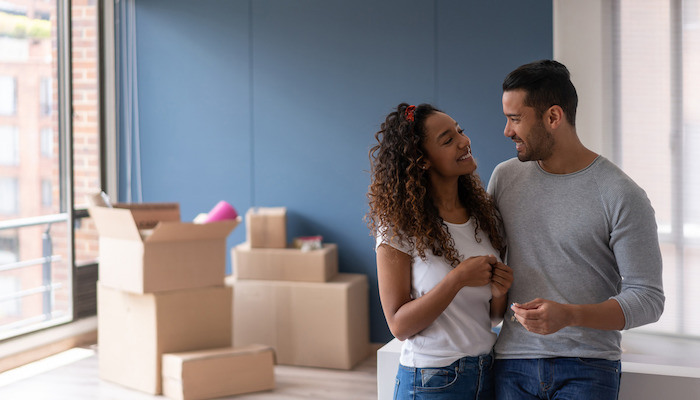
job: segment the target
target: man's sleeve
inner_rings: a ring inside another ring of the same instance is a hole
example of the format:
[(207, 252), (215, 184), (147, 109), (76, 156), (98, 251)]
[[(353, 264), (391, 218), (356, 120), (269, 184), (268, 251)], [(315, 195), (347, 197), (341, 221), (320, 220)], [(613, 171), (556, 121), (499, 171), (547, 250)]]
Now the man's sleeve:
[(664, 308), (665, 299), (662, 282), (662, 259), (659, 246), (657, 228), (654, 211), (647, 196), (641, 188), (635, 187), (629, 187), (623, 190), (617, 211), (613, 216), (610, 245), (615, 255), (620, 274), (622, 276), (621, 293), (613, 298), (619, 302), (625, 317), (625, 330), (655, 322), (660, 318)]

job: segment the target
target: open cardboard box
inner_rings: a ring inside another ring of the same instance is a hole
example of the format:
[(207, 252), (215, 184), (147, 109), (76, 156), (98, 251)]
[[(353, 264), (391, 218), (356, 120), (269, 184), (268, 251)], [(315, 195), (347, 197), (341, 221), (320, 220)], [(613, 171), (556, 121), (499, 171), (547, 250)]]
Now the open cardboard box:
[(226, 251), (226, 238), (241, 221), (240, 217), (234, 220), (200, 224), (180, 221), (179, 205), (175, 203), (147, 203), (143, 204), (116, 204), (114, 208), (100, 207), (92, 207), (88, 210), (96, 225), (99, 235), (100, 252), (99, 257), (99, 274), (101, 283), (106, 286), (135, 293), (149, 293), (221, 285), (225, 275)]

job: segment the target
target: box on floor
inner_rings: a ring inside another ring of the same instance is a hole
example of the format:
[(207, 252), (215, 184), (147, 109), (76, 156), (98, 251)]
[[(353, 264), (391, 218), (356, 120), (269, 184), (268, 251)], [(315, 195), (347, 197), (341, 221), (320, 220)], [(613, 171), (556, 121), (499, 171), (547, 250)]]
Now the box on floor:
[(318, 282), (325, 282), (338, 275), (338, 253), (336, 244), (324, 244), (322, 249), (306, 251), (292, 248), (279, 249), (265, 248), (251, 248), (249, 243), (243, 243), (232, 248), (233, 271), (237, 279), (272, 280)]
[(274, 389), (274, 352), (271, 347), (263, 345), (251, 345), (238, 348), (224, 348), (200, 351), (164, 354), (162, 371), (163, 381), (163, 395), (176, 400), (199, 400), (216, 398)]
[(227, 277), (227, 284), (233, 286), (234, 295), (233, 306), (233, 339), (235, 347), (258, 343), (269, 345), (275, 349), (278, 364), (282, 364), (342, 369), (350, 369), (369, 355), (368, 284), (366, 274), (339, 274), (326, 283), (254, 280), (239, 280), (233, 277)]
[(231, 346), (232, 318), (232, 293), (230, 287), (223, 286), (172, 291), (149, 294), (135, 294), (108, 287), (98, 283), (98, 354), (100, 378), (131, 388), (154, 394), (161, 394), (161, 361), (163, 353), (182, 352)]
[(103, 285), (135, 293), (149, 293), (221, 285), (225, 276), (226, 260), (226, 238), (242, 219), (202, 224), (181, 222), (178, 203), (146, 203), (144, 204), (116, 204), (115, 208), (93, 207), (89, 210), (98, 230), (100, 250), (99, 257), (99, 276)]
[(287, 244), (286, 221), (286, 207), (255, 207), (249, 209), (246, 213), (246, 240), (252, 248), (286, 248)]

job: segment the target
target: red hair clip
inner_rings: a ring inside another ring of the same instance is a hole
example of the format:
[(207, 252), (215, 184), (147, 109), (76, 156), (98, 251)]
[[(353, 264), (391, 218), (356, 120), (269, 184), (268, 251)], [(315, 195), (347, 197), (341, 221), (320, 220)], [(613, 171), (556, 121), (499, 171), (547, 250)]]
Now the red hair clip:
[(414, 121), (415, 111), (416, 106), (414, 105), (410, 105), (406, 108), (405, 113), (405, 119), (408, 121), (412, 122)]

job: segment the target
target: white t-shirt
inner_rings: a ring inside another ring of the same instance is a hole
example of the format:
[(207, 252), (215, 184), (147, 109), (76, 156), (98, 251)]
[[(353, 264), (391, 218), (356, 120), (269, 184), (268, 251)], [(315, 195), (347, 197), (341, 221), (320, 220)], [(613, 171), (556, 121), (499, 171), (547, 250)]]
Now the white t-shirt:
[[(403, 342), (400, 360), (401, 364), (408, 367), (427, 368), (444, 367), (465, 356), (477, 356), (490, 352), (496, 339), (496, 335), (492, 330), (490, 318), (490, 305), (491, 293), (490, 284), (479, 287), (463, 287), (442, 314), (427, 328)], [(385, 243), (413, 257), (411, 297), (416, 299), (432, 289), (452, 270), (452, 266), (442, 257), (435, 257), (430, 249), (426, 249), (426, 259), (422, 260), (410, 243), (399, 244), (397, 238), (389, 243), (389, 234), (378, 235), (376, 247)], [(500, 259), (484, 232), (479, 231), (480, 244), (475, 239), (475, 222), (472, 217), (468, 222), (461, 224), (445, 223), (454, 240), (456, 249), (464, 260), (472, 256), (493, 255)]]

